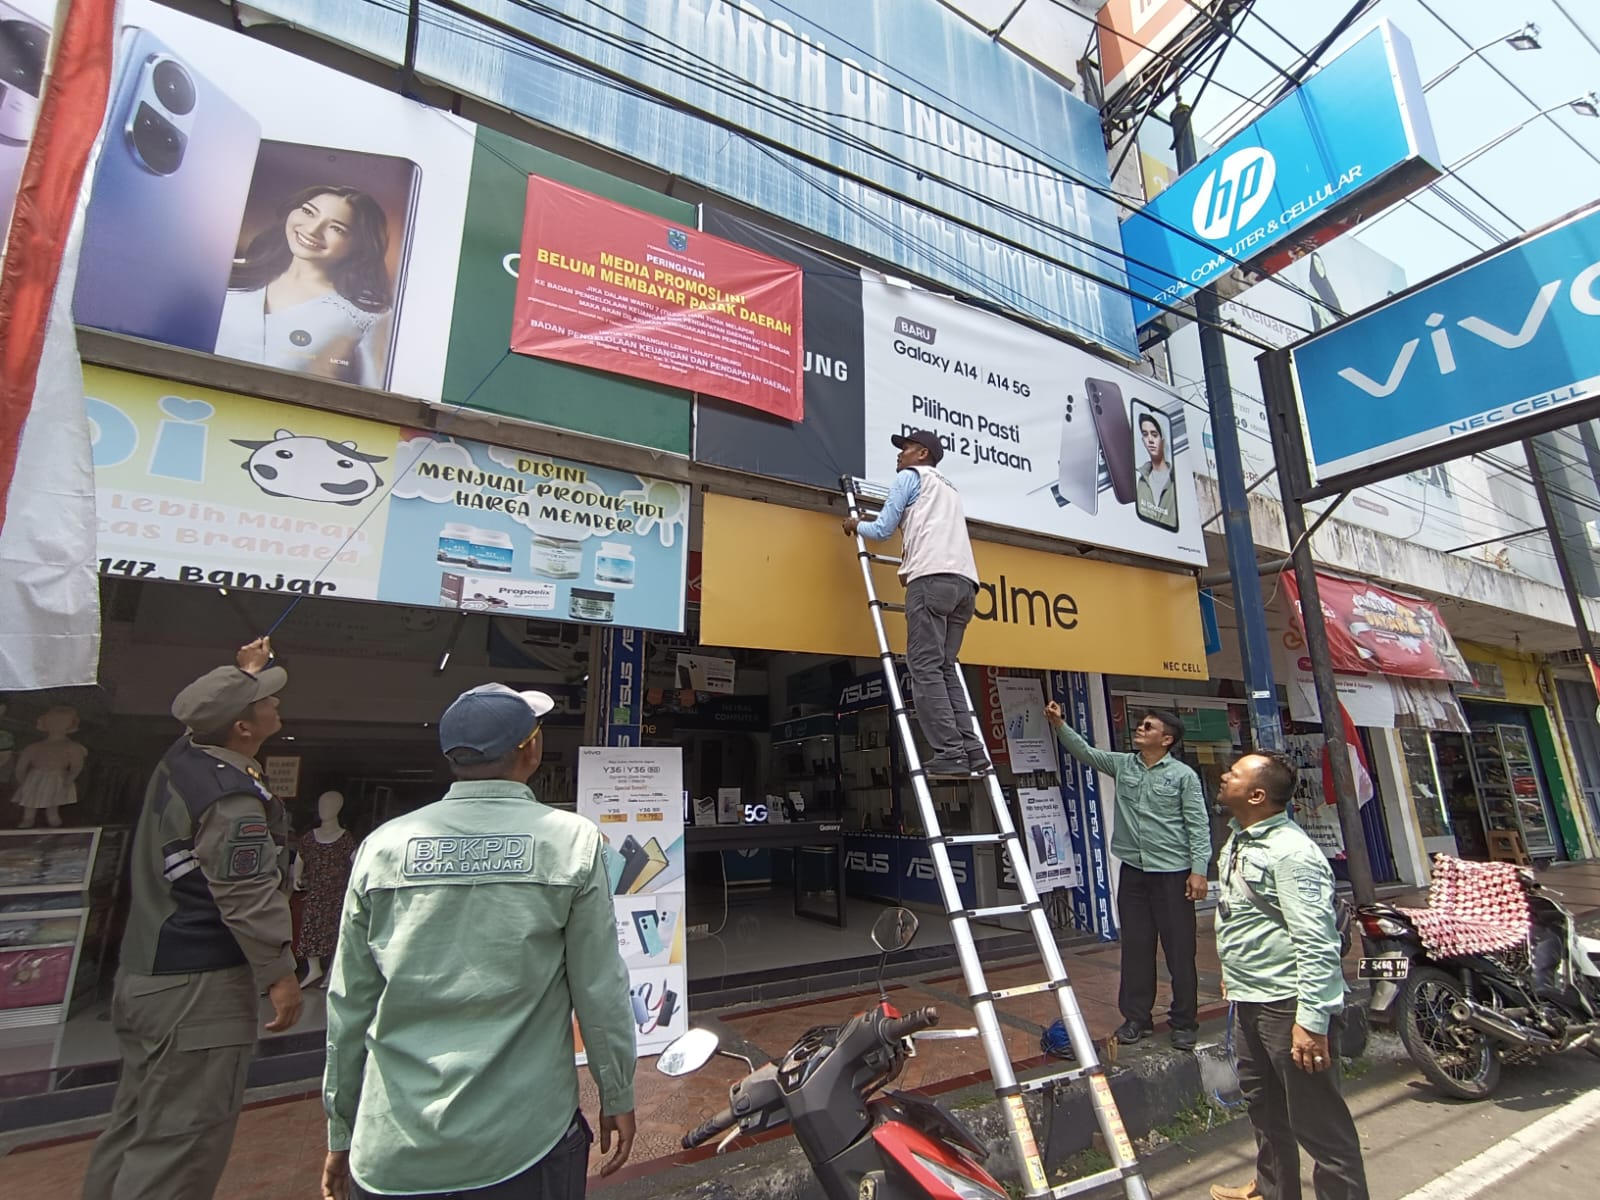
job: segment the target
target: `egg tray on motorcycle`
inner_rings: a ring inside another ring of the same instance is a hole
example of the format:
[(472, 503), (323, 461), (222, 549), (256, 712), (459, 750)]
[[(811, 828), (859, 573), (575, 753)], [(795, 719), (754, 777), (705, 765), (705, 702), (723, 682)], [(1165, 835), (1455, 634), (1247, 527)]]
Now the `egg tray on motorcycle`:
[(1519, 869), (1511, 864), (1469, 862), (1441, 854), (1435, 856), (1427, 909), (1398, 909), (1413, 924), (1426, 950), (1435, 958), (1447, 959), (1474, 954), (1511, 955), (1520, 954), (1525, 965), (1531, 921), (1528, 897)]

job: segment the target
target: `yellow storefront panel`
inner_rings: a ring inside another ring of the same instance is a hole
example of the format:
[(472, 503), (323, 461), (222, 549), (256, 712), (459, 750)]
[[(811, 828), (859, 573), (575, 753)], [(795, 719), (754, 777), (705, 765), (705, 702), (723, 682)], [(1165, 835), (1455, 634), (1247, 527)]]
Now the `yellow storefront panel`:
[[(1207, 671), (1195, 581), (1191, 576), (1098, 562), (980, 541), (973, 545), (981, 579), (975, 618), (967, 632), (962, 659), (976, 664), (1204, 679)], [(708, 493), (704, 511), (701, 637), (703, 644), (867, 657), (878, 654), (853, 543), (834, 516)], [(875, 566), (880, 597), (899, 602), (904, 593), (889, 566)], [(892, 646), (904, 650), (904, 620), (899, 614), (886, 614)], [(898, 554), (897, 539), (880, 545), (885, 554)]]

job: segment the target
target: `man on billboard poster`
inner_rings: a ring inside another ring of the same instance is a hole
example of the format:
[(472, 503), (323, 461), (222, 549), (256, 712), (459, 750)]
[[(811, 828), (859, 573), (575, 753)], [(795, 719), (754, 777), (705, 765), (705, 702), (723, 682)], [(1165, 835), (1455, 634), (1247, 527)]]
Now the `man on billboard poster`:
[(974, 614), (978, 577), (960, 494), (936, 468), (945, 453), (937, 434), (923, 429), (890, 438), (898, 452), (896, 477), (878, 517), (870, 522), (851, 516), (843, 522), (845, 533), (882, 541), (903, 526), (903, 549), (898, 575), (906, 590), (907, 654), (918, 721), (932, 752), (923, 769), (932, 775), (966, 775), (989, 768), (988, 755), (971, 722), (956, 717), (967, 709), (957, 661), (964, 633)]

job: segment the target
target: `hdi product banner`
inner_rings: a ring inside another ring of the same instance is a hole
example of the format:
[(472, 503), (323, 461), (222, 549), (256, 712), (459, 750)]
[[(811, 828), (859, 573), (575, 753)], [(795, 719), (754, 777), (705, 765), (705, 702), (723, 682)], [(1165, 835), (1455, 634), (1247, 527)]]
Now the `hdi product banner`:
[(555, 359), (702, 392), (797, 421), (803, 416), (801, 269), (722, 239), (681, 226), (554, 181), (533, 176), (529, 180), (511, 349), (522, 354)]
[(1206, 560), (1193, 477), (1198, 455), (1189, 435), (1183, 401), (1151, 379), (1011, 321), (929, 292), (868, 280), (862, 286), (866, 388), (865, 454), (868, 478), (886, 482), (894, 477), (896, 452), (890, 437), (919, 427), (939, 434), (945, 452), (938, 469), (960, 490), (968, 519), (1058, 536), (1197, 566)]
[(678, 748), (619, 748), (582, 747), (579, 760), (577, 812), (598, 824), (603, 840), (620, 950), (630, 975), (630, 996), (639, 1054), (656, 1053), (687, 1028), (688, 1006), (684, 914), (684, 840), (682, 750)]
[(682, 631), (689, 495), (682, 485), (543, 455), (91, 366), (85, 370), (86, 405), (93, 425), (101, 572), (109, 574), (299, 594), (328, 595), (599, 624)]

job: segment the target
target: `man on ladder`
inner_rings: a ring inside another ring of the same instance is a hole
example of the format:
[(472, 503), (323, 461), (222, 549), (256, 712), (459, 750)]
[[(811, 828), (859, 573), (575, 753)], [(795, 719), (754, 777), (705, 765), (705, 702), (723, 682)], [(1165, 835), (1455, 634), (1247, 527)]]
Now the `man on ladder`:
[(897, 474), (878, 517), (870, 523), (852, 515), (842, 522), (847, 535), (882, 541), (903, 528), (903, 548), (898, 573), (906, 594), (907, 656), (917, 719), (932, 751), (923, 767), (930, 775), (969, 775), (989, 768), (989, 759), (966, 710), (958, 660), (965, 629), (973, 617), (978, 577), (959, 492), (936, 468), (944, 452), (937, 435), (924, 429), (890, 438), (898, 451)]

